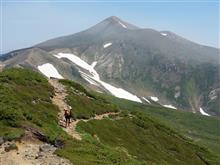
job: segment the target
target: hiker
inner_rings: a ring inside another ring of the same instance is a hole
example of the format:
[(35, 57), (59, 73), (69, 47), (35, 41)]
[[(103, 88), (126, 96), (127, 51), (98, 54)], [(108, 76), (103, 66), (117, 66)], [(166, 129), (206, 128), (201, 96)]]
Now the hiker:
[(71, 110), (65, 109), (64, 110), (64, 114), (66, 126), (65, 124), (65, 128), (66, 127), (70, 125), (71, 114)]

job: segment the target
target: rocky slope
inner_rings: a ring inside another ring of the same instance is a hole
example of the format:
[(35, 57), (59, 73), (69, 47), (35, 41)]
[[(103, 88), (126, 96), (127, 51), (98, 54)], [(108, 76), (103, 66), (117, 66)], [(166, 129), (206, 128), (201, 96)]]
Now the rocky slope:
[[(143, 102), (147, 102), (142, 99), (142, 97), (153, 102), (155, 101), (152, 97), (159, 98), (158, 103), (169, 106), (209, 115), (220, 115), (220, 96), (219, 49), (201, 45), (192, 42), (169, 31), (158, 31), (151, 29), (143, 29), (128, 23), (116, 17), (110, 17), (96, 25), (84, 31), (71, 35), (57, 38), (41, 43), (30, 48), (14, 51), (7, 54), (1, 60), (5, 67), (18, 66), (33, 68), (38, 71), (38, 66), (48, 63), (52, 64), (64, 78), (71, 79), (81, 83), (86, 83), (92, 89), (98, 91), (112, 93), (102, 83), (98, 86), (91, 83), (91, 76), (93, 76), (88, 70), (67, 58), (56, 58), (54, 55), (61, 53), (69, 53), (79, 57), (88, 64), (91, 65), (96, 62), (94, 69), (99, 74), (100, 80), (107, 82), (117, 88), (122, 88), (132, 94), (137, 96)], [(92, 78), (97, 83), (96, 79)]]
[[(50, 165), (48, 164), (58, 165), (62, 164), (63, 165), (71, 165), (70, 161), (66, 159), (59, 157), (55, 154), (54, 153), (57, 148), (49, 144), (45, 144), (39, 141), (38, 142), (22, 141), (20, 142), (7, 142), (3, 143), (0, 147), (0, 164), (9, 165), (40, 165), (38, 164), (45, 165)], [(6, 149), (9, 148), (9, 146), (14, 146), (14, 148), (10, 147), (12, 149), (8, 150)]]

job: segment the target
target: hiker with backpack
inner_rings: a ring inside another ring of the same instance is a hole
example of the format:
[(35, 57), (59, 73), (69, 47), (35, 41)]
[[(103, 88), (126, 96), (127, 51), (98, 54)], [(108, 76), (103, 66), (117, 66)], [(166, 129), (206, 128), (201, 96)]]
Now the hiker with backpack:
[(65, 127), (68, 127), (70, 125), (71, 119), (71, 115), (72, 117), (71, 112), (71, 108), (67, 109), (68, 108), (64, 108), (64, 112), (65, 122)]

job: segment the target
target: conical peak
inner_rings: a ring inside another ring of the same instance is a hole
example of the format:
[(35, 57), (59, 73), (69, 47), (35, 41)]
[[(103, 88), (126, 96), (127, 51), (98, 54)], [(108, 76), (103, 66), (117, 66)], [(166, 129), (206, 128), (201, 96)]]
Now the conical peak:
[(114, 16), (111, 16), (107, 18), (102, 22), (107, 22), (111, 24), (115, 24), (113, 25), (117, 24), (123, 28), (130, 29), (135, 29), (139, 28), (131, 24), (126, 22), (127, 21), (124, 21), (118, 17)]

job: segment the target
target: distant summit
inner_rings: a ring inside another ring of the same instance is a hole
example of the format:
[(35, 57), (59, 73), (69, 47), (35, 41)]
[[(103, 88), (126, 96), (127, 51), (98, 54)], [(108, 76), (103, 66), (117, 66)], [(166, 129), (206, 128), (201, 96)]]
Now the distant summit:
[[(115, 16), (111, 16), (84, 31), (70, 35), (56, 38), (41, 43), (27, 49), (23, 49), (11, 52), (0, 58), (5, 67), (11, 67), (15, 66), (31, 68), (37, 70), (41, 66), (50, 66), (59, 73), (62, 77), (87, 84), (88, 88), (104, 93), (106, 92), (122, 98), (126, 98), (130, 95), (135, 100), (148, 104), (159, 104), (165, 107), (172, 107), (175, 109), (189, 110), (195, 113), (214, 115), (220, 115), (220, 97), (219, 54), (219, 49), (201, 45), (188, 40), (170, 31), (159, 31), (147, 28), (140, 28), (125, 21)], [(93, 66), (94, 70), (88, 69)]]
[[(118, 25), (123, 28), (128, 29), (140, 29), (138, 27), (122, 20), (119, 18), (115, 16), (112, 16), (105, 19), (105, 20), (100, 23), (101, 24), (107, 22), (110, 24), (107, 24), (111, 26), (112, 25)], [(97, 25), (99, 25), (98, 23)]]

